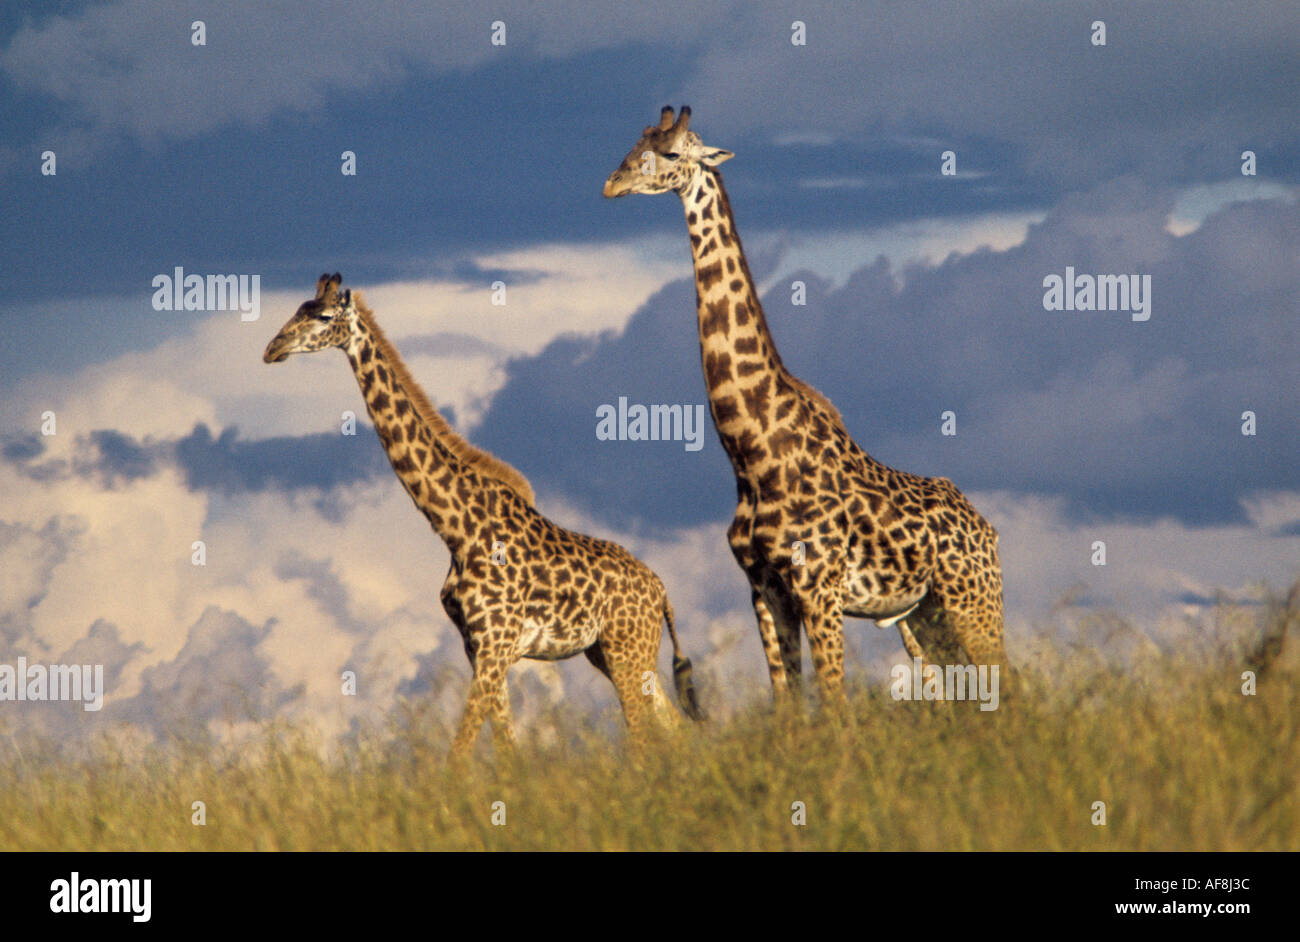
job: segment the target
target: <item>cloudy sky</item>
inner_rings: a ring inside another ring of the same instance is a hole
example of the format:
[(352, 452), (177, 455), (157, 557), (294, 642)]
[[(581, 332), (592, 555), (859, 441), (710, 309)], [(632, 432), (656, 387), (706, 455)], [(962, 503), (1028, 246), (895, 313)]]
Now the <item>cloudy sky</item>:
[[(436, 600), (448, 557), (386, 465), (344, 358), (333, 352), (266, 367), (260, 351), (327, 269), (362, 290), (416, 377), (458, 428), (529, 475), (542, 511), (565, 526), (622, 541), (664, 577), (715, 712), (764, 696), (767, 684), (744, 580), (724, 543), (735, 495), (728, 463), (710, 427), (699, 452), (675, 442), (599, 442), (595, 409), (608, 402), (703, 404), (688, 245), (676, 197), (602, 200), (600, 186), (664, 103), (689, 103), (705, 143), (735, 151), (724, 176), (774, 333), (790, 369), (832, 397), (860, 445), (888, 465), (953, 479), (1001, 532), (1011, 657), (1052, 633), (1070, 641), (1083, 612), (1115, 611), (1170, 645), (1218, 595), (1247, 600), (1300, 574), (1300, 396), (1296, 298), (1300, 298), (1300, 8), (1285, 4), (947, 4), (547, 3), (381, 3), (172, 4), (161, 0), (5, 4), (0, 14), (0, 171), (3, 188), (0, 402), (0, 659), (104, 664), (107, 691), (102, 712), (0, 702), (0, 726), (58, 733), (128, 723), (150, 734), (182, 723), (217, 734), (277, 713), (335, 732), (383, 718), (400, 697), (436, 697), (454, 717), (468, 673), (459, 639)], [(1043, 278), (1077, 272), (1150, 276), (1152, 313), (1045, 310)], [(154, 310), (155, 275), (185, 273), (259, 276), (260, 312)], [(583, 661), (514, 669), (515, 709), (526, 722), (565, 698), (608, 712), (606, 682)], [(903, 653), (896, 633), (854, 620), (847, 625), (852, 670), (877, 685)], [(362, 413), (360, 435), (339, 434), (344, 411)], [(342, 671), (358, 672), (358, 696), (340, 696)], [(1092, 565), (1095, 540), (1106, 541), (1107, 566)], [(192, 565), (193, 541), (205, 543), (206, 566)]]

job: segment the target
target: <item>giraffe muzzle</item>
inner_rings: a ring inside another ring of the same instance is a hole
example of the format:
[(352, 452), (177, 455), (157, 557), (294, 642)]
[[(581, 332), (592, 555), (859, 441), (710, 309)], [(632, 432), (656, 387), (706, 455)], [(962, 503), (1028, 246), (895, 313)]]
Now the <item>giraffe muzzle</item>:
[(620, 186), (622, 182), (622, 176), (620, 172), (614, 172), (606, 181), (603, 188), (603, 196), (606, 198), (617, 198), (626, 195), (628, 191)]
[(289, 353), (283, 350), (285, 343), (284, 338), (278, 336), (271, 341), (264, 353), (263, 359), (265, 363), (272, 363), (281, 362), (288, 358)]

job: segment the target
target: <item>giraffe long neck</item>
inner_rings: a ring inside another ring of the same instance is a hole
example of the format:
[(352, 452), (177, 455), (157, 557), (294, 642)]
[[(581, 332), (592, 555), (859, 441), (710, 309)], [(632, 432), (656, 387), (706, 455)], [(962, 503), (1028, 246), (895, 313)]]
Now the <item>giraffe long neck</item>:
[(694, 261), (701, 358), (715, 426), (738, 474), (752, 471), (754, 435), (769, 433), (774, 422), (785, 417), (794, 405), (795, 392), (766, 323), (758, 293), (746, 261), (719, 171), (701, 167), (682, 195)]
[(445, 421), (439, 424), (426, 421), (414, 401), (415, 390), (406, 387), (410, 380), (398, 356), (367, 316), (361, 315), (345, 351), (367, 405), (367, 409), (392, 466), (404, 488), (455, 557), (474, 535), (467, 530), (470, 521), (464, 505), (469, 491), (484, 486), (494, 486), (458, 457), (457, 438)]

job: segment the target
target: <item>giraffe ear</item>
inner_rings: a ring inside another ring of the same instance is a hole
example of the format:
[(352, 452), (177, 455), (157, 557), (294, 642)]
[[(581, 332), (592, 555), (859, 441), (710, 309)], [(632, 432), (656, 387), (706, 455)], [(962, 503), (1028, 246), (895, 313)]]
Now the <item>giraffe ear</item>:
[(728, 150), (717, 148), (706, 148), (701, 157), (701, 163), (707, 166), (714, 167), (733, 157), (734, 153)]

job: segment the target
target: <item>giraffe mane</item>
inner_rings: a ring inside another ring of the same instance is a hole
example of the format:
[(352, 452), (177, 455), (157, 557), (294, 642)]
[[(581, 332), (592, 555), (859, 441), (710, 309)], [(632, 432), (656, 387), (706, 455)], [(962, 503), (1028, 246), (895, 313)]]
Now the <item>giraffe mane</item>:
[(417, 414), (431, 429), (436, 438), (458, 459), (509, 488), (521, 497), (531, 506), (535, 504), (534, 491), (525, 476), (512, 466), (486, 451), (474, 446), (455, 432), (447, 421), (433, 405), (423, 390), (410, 374), (397, 351), (376, 322), (374, 313), (366, 304), (360, 291), (354, 289), (352, 296), (359, 315), (364, 318), (374, 340), (394, 375), (410, 399)]
[[(771, 355), (787, 381), (796, 389), (805, 394), (808, 398), (828, 411), (835, 421), (843, 425), (842, 415), (830, 400), (817, 389), (791, 373), (784, 364), (779, 351), (773, 341)], [(731, 238), (736, 241), (743, 276), (748, 284), (754, 286), (753, 301), (755, 309), (752, 313), (762, 324), (766, 325), (766, 318), (755, 282), (749, 269), (746, 256), (740, 241), (740, 237), (733, 224)], [(724, 218), (734, 219), (720, 170), (715, 167), (705, 168), (705, 172), (713, 174), (717, 185), (721, 204), (720, 210)], [(770, 325), (767, 329), (770, 336)]]

